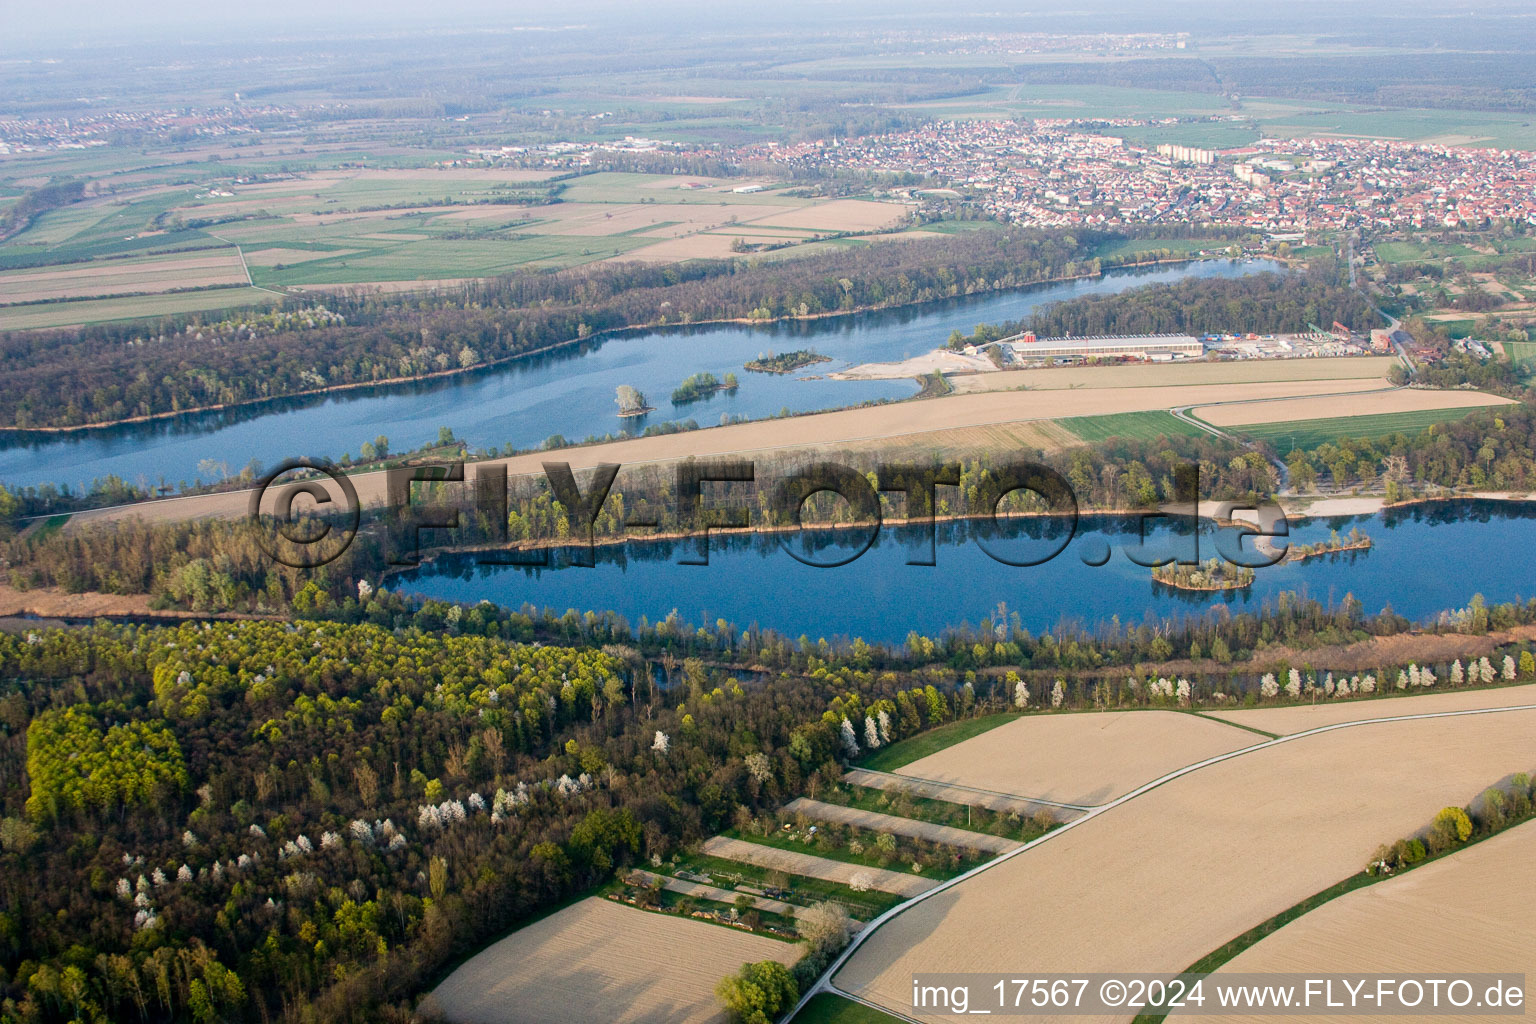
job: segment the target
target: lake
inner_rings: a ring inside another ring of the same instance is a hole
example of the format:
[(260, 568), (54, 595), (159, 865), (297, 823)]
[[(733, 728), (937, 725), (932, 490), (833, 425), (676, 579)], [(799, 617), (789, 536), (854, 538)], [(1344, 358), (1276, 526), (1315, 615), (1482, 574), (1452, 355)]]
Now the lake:
[[(840, 381), (801, 378), (864, 362), (898, 360), (941, 346), (953, 329), (971, 332), (978, 323), (1021, 319), (1042, 304), (1192, 277), (1236, 277), (1275, 266), (1254, 261), (1212, 260), (1192, 263), (1111, 271), (1104, 276), (850, 316), (756, 326), (736, 324), (630, 331), (452, 378), (268, 402), (223, 412), (201, 413), (68, 435), (8, 435), (0, 439), (0, 481), (12, 487), (52, 483), (85, 489), (92, 480), (113, 475), (134, 483), (178, 485), (238, 472), (254, 459), (268, 466), (301, 454), (336, 459), (382, 434), (398, 452), (436, 439), (440, 427), (448, 426), (473, 449), (538, 446), (554, 434), (575, 439), (643, 430), (647, 425), (692, 419), (702, 426), (716, 425), (725, 416), (759, 419), (787, 410), (818, 411), (914, 395), (914, 380)], [(686, 376), (701, 371), (738, 374), (740, 389), (683, 406), (673, 406), (668, 396)], [(834, 360), (788, 375), (747, 373), (742, 365), (763, 352), (813, 348)], [(624, 383), (641, 389), (657, 409), (642, 419), (619, 419), (614, 390)]]
[[(693, 625), (724, 619), (744, 628), (754, 623), (786, 635), (899, 642), (912, 630), (932, 636), (962, 622), (979, 623), (1004, 602), (1035, 633), (1065, 622), (1091, 627), (1117, 616), (1124, 623), (1205, 614), (1216, 608), (1254, 612), (1286, 590), (1335, 603), (1351, 592), (1370, 614), (1388, 606), (1417, 621), (1466, 604), (1478, 591), (1492, 604), (1536, 593), (1528, 563), (1506, 555), (1536, 547), (1536, 504), (1484, 501), (1419, 505), (1375, 515), (1297, 521), (1290, 526), (1292, 543), (1312, 543), (1357, 525), (1374, 539), (1373, 549), (1258, 569), (1256, 582), (1245, 591), (1205, 593), (1176, 590), (1152, 583), (1148, 569), (1129, 561), (1124, 548), (1137, 542), (1137, 517), (1083, 516), (1061, 555), (1038, 566), (1018, 567), (996, 560), (977, 542), (978, 523), (939, 523), (932, 567), (906, 564), (927, 552), (922, 533), (909, 526), (883, 529), (862, 556), (838, 568), (814, 568), (794, 558), (775, 535), (711, 536), (708, 566), (678, 564), (696, 555), (694, 542), (639, 540), (597, 549), (594, 568), (569, 565), (569, 552), (553, 552), (551, 568), (480, 566), (469, 556), (450, 556), (390, 580), (390, 588), (458, 602), (491, 601), (504, 606), (616, 611), (634, 624), (643, 616), (655, 623), (673, 610)], [(1070, 530), (1060, 519), (1008, 520), (987, 543), (1002, 556), (1018, 563), (1060, 547)], [(789, 542), (800, 556), (828, 563), (853, 552), (862, 540), (840, 531), (814, 531)], [(1187, 522), (1150, 522), (1148, 553), (1165, 554), (1192, 540)], [(1215, 555), (1214, 527), (1206, 522), (1200, 557)], [(1112, 556), (1101, 566), (1086, 564), (1101, 559), (1107, 545)]]

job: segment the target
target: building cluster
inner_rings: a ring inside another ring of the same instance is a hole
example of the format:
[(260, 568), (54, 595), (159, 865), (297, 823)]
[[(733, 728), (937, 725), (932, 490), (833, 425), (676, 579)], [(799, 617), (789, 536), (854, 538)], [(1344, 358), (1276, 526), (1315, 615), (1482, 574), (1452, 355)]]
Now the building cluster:
[(1169, 144), (1142, 146), (1126, 139), (1117, 129), (1158, 127), (1168, 122), (1131, 121), (1083, 122), (1051, 119), (1030, 121), (940, 121), (912, 130), (844, 140), (747, 147), (737, 158), (770, 160), (791, 169), (860, 172), (921, 177), (954, 189), (1000, 219), (1044, 227), (1107, 226), (1143, 223), (1215, 223), (1236, 225), (1271, 234), (1292, 234), (1310, 229), (1480, 226), (1507, 219), (1536, 223), (1536, 153), (1344, 138), (1264, 139), (1246, 147), (1218, 150)]
[(91, 112), (69, 117), (54, 116), (29, 118), (0, 117), (0, 155), (19, 153), (85, 149), (110, 145), (116, 142), (144, 138), (179, 140), (243, 137), (261, 133), (255, 120), (292, 117), (291, 112), (274, 107), (242, 106), (189, 110), (111, 111)]
[[(1226, 360), (1285, 359), (1354, 356), (1392, 351), (1391, 332), (1374, 330), (1369, 338), (1342, 324), (1334, 323), (1330, 329), (1315, 328), (1307, 333), (1179, 335), (1094, 336), (1043, 338), (1029, 331), (993, 343), (1003, 366), (1089, 362), (1168, 362), (1207, 358)], [(977, 348), (966, 348), (967, 354), (977, 354)]]

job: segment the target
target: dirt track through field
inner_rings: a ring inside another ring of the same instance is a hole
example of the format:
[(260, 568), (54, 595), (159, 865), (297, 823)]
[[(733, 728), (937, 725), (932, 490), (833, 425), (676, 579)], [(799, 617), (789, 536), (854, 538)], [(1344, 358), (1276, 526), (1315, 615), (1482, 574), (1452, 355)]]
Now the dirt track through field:
[(849, 885), (855, 875), (864, 874), (870, 878), (870, 887), (882, 891), (910, 897), (926, 891), (938, 883), (934, 880), (904, 872), (859, 865), (716, 835), (703, 844), (702, 852), (711, 856)]
[(955, 784), (1083, 806), (1103, 804), (1177, 767), (1260, 742), (1264, 737), (1234, 727), (1177, 711), (1146, 711), (1028, 715), (903, 766), (893, 774), (944, 784)]
[(621, 1024), (713, 1024), (725, 1018), (712, 990), (721, 978), (749, 962), (772, 959), (791, 965), (801, 953), (800, 946), (679, 916), (648, 913), (593, 896), (508, 935), (465, 962), (431, 993), (428, 1005), (454, 1024)]
[(841, 823), (867, 829), (993, 853), (1001, 853), (1018, 846), (1018, 842), (997, 836), (888, 814), (831, 804), (805, 798), (798, 798), (786, 805), (784, 809), (792, 813), (803, 813), (811, 819)]
[[(1218, 973), (1260, 972), (1452, 973), (1517, 972), (1536, 979), (1536, 917), (1520, 894), (1536, 893), (1536, 821), (1528, 823), (1398, 877), (1347, 894), (1298, 918), (1228, 962)], [(1394, 1015), (1287, 1015), (1287, 1020), (1322, 1024), (1399, 1021)], [(1224, 1022), (1272, 1022), (1272, 1017), (1228, 1015)], [(1487, 1020), (1485, 1016), (1437, 1014), (1435, 1020)], [(1192, 1015), (1171, 1015), (1167, 1021), (1185, 1024), (1201, 1019)]]
[(909, 1014), (913, 972), (1017, 971), (1022, 963), (1035, 972), (1178, 972), (1221, 943), (1357, 871), (1379, 844), (1423, 828), (1442, 805), (1467, 803), (1491, 783), (1536, 761), (1536, 709), (1349, 726), (1239, 754), (1175, 778), (905, 910), (869, 935), (834, 978), (839, 988)]

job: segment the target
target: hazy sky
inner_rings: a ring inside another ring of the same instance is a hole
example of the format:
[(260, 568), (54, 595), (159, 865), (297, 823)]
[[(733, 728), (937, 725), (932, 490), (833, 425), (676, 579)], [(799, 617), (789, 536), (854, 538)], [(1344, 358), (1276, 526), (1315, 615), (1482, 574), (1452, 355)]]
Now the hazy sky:
[[(809, 25), (857, 20), (873, 26), (898, 19), (919, 21), (937, 27), (977, 19), (1040, 28), (1070, 20), (1075, 31), (1089, 26), (1108, 31), (1137, 31), (1136, 21), (1175, 19), (1194, 29), (1218, 23), (1228, 30), (1244, 18), (1285, 19), (1267, 30), (1303, 31), (1310, 12), (1329, 18), (1415, 15), (1456, 16), (1474, 0), (1354, 0), (1342, 5), (1329, 0), (1288, 0), (1282, 7), (1235, 5), (1226, 0), (1033, 0), (949, 0), (938, 6), (927, 0), (665, 0), (295, 0), (263, 0), (259, 3), (223, 3), (213, 0), (0, 0), (0, 52), (84, 42), (164, 40), (217, 40), (253, 31), (267, 37), (317, 29), (364, 35), (427, 25), (444, 28), (627, 23), (649, 28), (687, 29), (763, 23), (791, 28), (799, 19)], [(1480, 14), (1530, 13), (1529, 0), (1479, 0), (1473, 8)]]

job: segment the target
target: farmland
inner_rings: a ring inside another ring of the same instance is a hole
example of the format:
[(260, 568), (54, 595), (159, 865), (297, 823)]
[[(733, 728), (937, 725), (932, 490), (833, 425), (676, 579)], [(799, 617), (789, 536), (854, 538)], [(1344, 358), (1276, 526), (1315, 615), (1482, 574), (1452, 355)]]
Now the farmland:
[(1373, 439), (1388, 437), (1399, 432), (1412, 436), (1436, 424), (1460, 420), (1485, 406), (1434, 409), (1373, 415), (1243, 425), (1235, 432), (1275, 445), (1283, 454), (1295, 448), (1310, 450), (1345, 437)]
[(229, 247), (216, 250), (139, 259), (112, 259), (45, 270), (29, 270), (0, 273), (0, 305), (97, 296), (131, 295), (189, 289), (247, 285), (248, 277), (236, 249)]
[[(827, 201), (791, 198), (774, 192), (736, 193), (737, 180), (600, 172), (551, 183), (550, 173), (507, 169), (349, 169), (268, 174), (255, 181), (236, 180), (220, 169), (198, 185), (145, 184), (44, 213), (30, 228), (0, 246), (0, 267), (14, 270), (0, 281), (0, 303), (53, 298), (83, 298), (247, 283), (241, 252), (256, 286), (278, 289), (458, 280), (623, 258), (663, 261), (734, 257), (736, 240), (781, 246), (785, 254), (831, 233), (874, 231), (899, 224), (907, 211), (903, 205), (847, 198)], [(12, 311), (7, 322), (28, 326), (114, 319), (118, 310), (84, 307)], [(134, 307), (143, 312), (183, 312), (187, 305), (171, 299)], [(222, 248), (217, 269), (202, 252), (176, 260), (170, 252)]]
[(1497, 688), (1436, 693), (1419, 693), (1406, 696), (1384, 696), (1374, 700), (1288, 707), (1211, 711), (1209, 715), (1232, 723), (1281, 735), (1288, 735), (1324, 726), (1382, 717), (1497, 708), (1536, 703), (1536, 686), (1503, 686)]
[(1197, 436), (1205, 432), (1198, 427), (1161, 410), (1061, 419), (1058, 424), (1085, 442), (1091, 443), (1117, 438), (1148, 440), (1171, 436)]
[(1396, 359), (1375, 356), (1316, 359), (1255, 360), (1116, 366), (1074, 366), (1045, 369), (1011, 370), (958, 377), (953, 382), (957, 392), (1018, 389), (1037, 390), (1298, 381), (1357, 380), (1362, 389), (1384, 381)]
[(801, 798), (797, 799), (784, 807), (787, 812), (805, 815), (816, 820), (839, 822), (878, 832), (885, 832), (970, 848), (995, 854), (1005, 852), (1018, 844), (1009, 840), (924, 821)]
[(1262, 737), (1193, 715), (1164, 711), (1121, 713), (1026, 716), (910, 763), (899, 774), (932, 782), (955, 784), (1085, 806), (1099, 805), (1179, 766), (1251, 745)]
[(747, 961), (774, 959), (789, 965), (799, 954), (798, 946), (707, 923), (631, 909), (603, 899), (588, 898), (528, 926), (491, 945), (455, 970), (429, 997), (439, 1012), (456, 1024), (501, 1024), (508, 1021), (583, 1024), (592, 1020), (623, 1022), (713, 1022), (724, 1018), (712, 992), (717, 981)]
[(1536, 712), (1526, 711), (1362, 725), (1255, 749), (1184, 775), (1064, 830), (1012, 859), (915, 906), (869, 937), (835, 977), (839, 987), (894, 1009), (909, 1007), (912, 972), (1000, 970), (1025, 961), (1037, 971), (1178, 971), (1230, 937), (1357, 871), (1382, 840), (1418, 829), (1443, 805), (1469, 800), (1492, 780), (1529, 764)]
[[(1536, 823), (1529, 822), (1402, 876), (1351, 892), (1309, 912), (1227, 962), (1221, 972), (1411, 972), (1433, 962), (1435, 971), (1536, 973), (1536, 921), (1510, 894), (1536, 888), (1536, 864), (1528, 854), (1536, 835)], [(1313, 1015), (1306, 1019), (1322, 1021), (1345, 1020), (1343, 1016)], [(1194, 1020), (1181, 1015), (1170, 1015), (1169, 1021)], [(1228, 1020), (1262, 1019), (1232, 1015)]]
[(856, 863), (831, 859), (759, 843), (718, 836), (704, 842), (703, 852), (711, 856), (758, 866), (763, 868), (816, 878), (847, 886), (858, 875), (868, 876), (870, 888), (905, 896), (914, 896), (931, 888), (937, 883), (932, 879), (900, 871), (862, 866)]
[[(1365, 394), (1314, 397), (1272, 401), (1233, 402), (1190, 410), (1201, 419), (1219, 427), (1266, 425), (1300, 426), (1310, 421), (1333, 419), (1376, 419), (1395, 416), (1410, 424), (1426, 414), (1441, 414), (1441, 420), (1463, 416), (1478, 407), (1514, 404), (1511, 399), (1470, 391), (1438, 391), (1422, 389), (1397, 389)], [(1387, 430), (1408, 429), (1394, 427)]]

